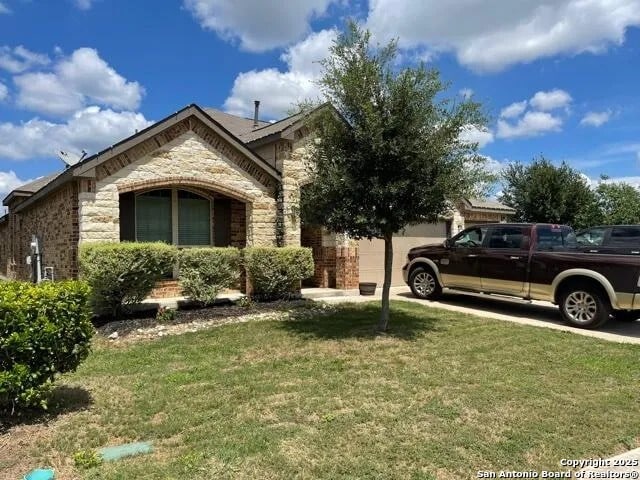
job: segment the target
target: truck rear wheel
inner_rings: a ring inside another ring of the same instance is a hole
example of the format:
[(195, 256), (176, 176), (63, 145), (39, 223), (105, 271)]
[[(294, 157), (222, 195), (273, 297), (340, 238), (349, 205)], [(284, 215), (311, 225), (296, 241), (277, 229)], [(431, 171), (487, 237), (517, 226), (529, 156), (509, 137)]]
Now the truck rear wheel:
[(409, 279), (409, 285), (413, 294), (419, 298), (432, 300), (437, 298), (441, 295), (442, 290), (434, 273), (429, 267), (416, 267), (411, 272)]
[(569, 286), (562, 291), (559, 301), (560, 310), (565, 321), (576, 327), (590, 329), (594, 329), (603, 325), (608, 319), (611, 313), (611, 309), (608, 299), (596, 288), (590, 285), (577, 284)]

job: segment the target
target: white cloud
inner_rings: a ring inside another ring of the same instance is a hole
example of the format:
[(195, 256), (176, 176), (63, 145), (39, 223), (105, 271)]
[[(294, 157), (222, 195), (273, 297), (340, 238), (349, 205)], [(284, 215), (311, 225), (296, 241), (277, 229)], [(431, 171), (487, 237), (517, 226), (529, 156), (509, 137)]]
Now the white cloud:
[(464, 88), (460, 90), (459, 93), (464, 99), (468, 99), (472, 97), (474, 93), (474, 92), (472, 89), (468, 88)]
[(483, 128), (479, 128), (473, 125), (467, 125), (462, 131), (459, 137), (462, 142), (469, 143), (477, 143), (479, 150), (485, 146), (490, 143), (494, 141), (494, 134), (489, 129)]
[(0, 102), (4, 101), (7, 97), (8, 99), (8, 89), (1, 81), (0, 84)]
[[(8, 171), (0, 171), (0, 200), (2, 199), (9, 193), (16, 188), (28, 182), (30, 180), (23, 180), (18, 177), (14, 171), (10, 170)], [(2, 212), (0, 209), (0, 215)]]
[(267, 118), (274, 118), (281, 117), (297, 103), (306, 99), (314, 99), (319, 97), (320, 93), (318, 86), (314, 83), (320, 73), (321, 67), (317, 62), (327, 56), (337, 33), (333, 30), (323, 30), (312, 34), (302, 41), (288, 48), (281, 58), (288, 66), (286, 73), (274, 68), (263, 70), (256, 70), (240, 73), (236, 78), (230, 95), (226, 100), (224, 106), (229, 113), (248, 116), (253, 114), (253, 100), (261, 100), (261, 112)]
[(74, 0), (75, 5), (81, 10), (87, 10), (91, 9), (94, 0)]
[(515, 102), (506, 107), (501, 110), (500, 115), (501, 118), (514, 118), (519, 116), (525, 112), (528, 102), (529, 101), (525, 100), (520, 102)]
[(591, 185), (589, 186), (596, 187), (600, 183), (609, 183), (607, 184), (616, 183), (625, 183), (637, 188), (640, 188), (640, 176), (630, 176), (614, 177), (603, 180), (599, 178), (593, 179), (585, 175), (583, 176), (586, 177), (586, 181)]
[(133, 112), (116, 112), (110, 109), (102, 109), (96, 106), (91, 106), (77, 112), (65, 123), (54, 123), (36, 118), (20, 124), (12, 123), (0, 123), (0, 158), (23, 160), (35, 157), (51, 157), (59, 150), (67, 150), (79, 152), (83, 149), (89, 152), (96, 152), (135, 133), (135, 131), (145, 128), (150, 124), (142, 114)]
[(0, 68), (14, 74), (20, 73), (35, 67), (47, 66), (50, 62), (48, 55), (33, 52), (21, 45), (14, 48), (7, 46), (0, 47)]
[(3, 3), (5, 2), (0, 2), (0, 14), (7, 14), (11, 13), (11, 10)]
[(120, 75), (101, 58), (96, 50), (89, 48), (79, 48), (68, 57), (59, 59), (50, 72), (25, 73), (14, 78), (18, 91), (17, 104), (22, 107), (40, 113), (64, 116), (71, 114), (90, 103), (94, 103), (119, 109), (130, 110), (137, 109), (144, 94), (144, 88), (137, 82), (130, 82)]
[(502, 119), (498, 120), (497, 137), (502, 138), (529, 137), (541, 135), (541, 134), (560, 130), (562, 125), (562, 120), (546, 112), (529, 111), (514, 124)]
[(601, 126), (609, 121), (612, 113), (611, 111), (606, 111), (602, 112), (589, 112), (581, 119), (580, 124), (586, 126), (600, 127)]
[(239, 41), (241, 48), (250, 51), (259, 52), (269, 50), (279, 46), (287, 45), (298, 40), (309, 31), (309, 21), (324, 14), (331, 3), (337, 0), (298, 0), (290, 2), (279, 0), (249, 0), (239, 1), (217, 0), (184, 0), (184, 5), (198, 21), (203, 28), (214, 31), (223, 39), (231, 41)]
[(27, 73), (14, 78), (14, 81), (18, 89), (17, 105), (21, 107), (36, 112), (58, 115), (66, 115), (71, 114), (84, 106), (84, 98), (82, 94), (69, 88), (69, 86), (64, 84), (58, 76), (52, 73), (39, 73)]
[(530, 105), (534, 108), (541, 111), (551, 111), (559, 108), (568, 106), (571, 102), (572, 98), (565, 90), (558, 89), (547, 91), (539, 91), (530, 99)]
[(510, 65), (562, 54), (576, 54), (584, 52), (599, 53), (605, 51), (609, 46), (623, 44), (627, 27), (640, 25), (640, 2), (636, 0), (523, 0), (508, 2), (508, 6), (497, 8), (493, 0), (444, 1), (440, 0), (370, 0), (367, 24), (378, 37), (383, 40), (400, 36), (401, 47), (410, 48), (425, 46), (434, 51), (451, 51), (455, 53), (460, 63), (478, 71), (499, 71)]

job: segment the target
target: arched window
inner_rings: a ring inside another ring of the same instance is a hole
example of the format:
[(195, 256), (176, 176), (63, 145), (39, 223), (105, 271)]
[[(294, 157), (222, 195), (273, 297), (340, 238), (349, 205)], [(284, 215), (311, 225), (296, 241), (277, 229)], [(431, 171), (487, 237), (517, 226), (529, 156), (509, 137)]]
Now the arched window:
[(181, 246), (202, 246), (211, 245), (211, 202), (208, 198), (189, 191), (174, 188), (154, 190), (136, 195), (135, 202), (135, 240), (145, 242), (160, 241)]

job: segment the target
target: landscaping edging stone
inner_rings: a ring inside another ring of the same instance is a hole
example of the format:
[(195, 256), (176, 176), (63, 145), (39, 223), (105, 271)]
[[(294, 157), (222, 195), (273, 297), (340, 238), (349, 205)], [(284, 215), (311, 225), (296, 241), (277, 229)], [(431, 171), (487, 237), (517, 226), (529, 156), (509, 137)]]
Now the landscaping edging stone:
[(335, 306), (327, 304), (303, 300), (255, 303), (252, 307), (243, 307), (236, 305), (176, 311), (176, 320), (164, 323), (158, 323), (153, 317), (115, 321), (105, 324), (97, 329), (98, 335), (112, 343), (127, 343), (189, 333), (231, 324), (236, 324), (257, 321), (279, 321), (332, 313), (336, 310)]

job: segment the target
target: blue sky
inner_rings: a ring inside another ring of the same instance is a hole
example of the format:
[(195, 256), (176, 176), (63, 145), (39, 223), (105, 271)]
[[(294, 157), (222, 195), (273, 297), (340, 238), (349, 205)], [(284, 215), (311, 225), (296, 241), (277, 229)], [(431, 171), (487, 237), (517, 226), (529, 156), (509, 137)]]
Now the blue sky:
[(640, 0), (524, 0), (504, 3), (487, 0), (368, 0), (299, 0), (291, 3), (278, 0), (169, 0), (158, 2), (111, 0), (0, 0), (0, 197), (23, 182), (59, 170), (63, 164), (54, 156), (57, 149), (92, 153), (118, 141), (190, 103), (220, 108), (232, 113), (250, 115), (254, 99), (261, 99), (263, 119), (280, 118), (297, 100), (318, 95), (314, 80), (320, 72), (316, 61), (325, 56), (335, 34), (349, 16), (359, 19), (380, 42), (398, 36), (404, 64), (426, 59), (450, 84), (450, 96), (472, 95), (484, 104), (491, 119), (488, 131), (469, 130), (468, 138), (479, 141), (494, 170), (513, 160), (527, 162), (541, 154), (557, 162), (565, 160), (594, 180), (602, 173), (640, 186)]

